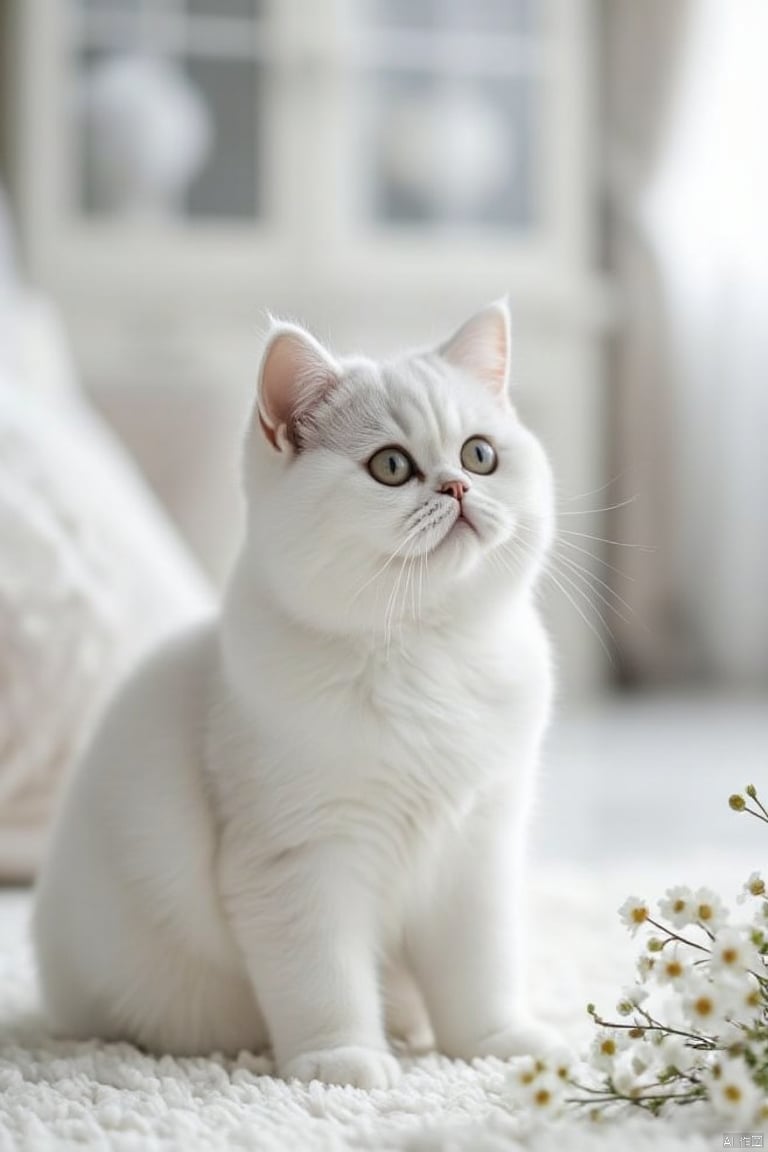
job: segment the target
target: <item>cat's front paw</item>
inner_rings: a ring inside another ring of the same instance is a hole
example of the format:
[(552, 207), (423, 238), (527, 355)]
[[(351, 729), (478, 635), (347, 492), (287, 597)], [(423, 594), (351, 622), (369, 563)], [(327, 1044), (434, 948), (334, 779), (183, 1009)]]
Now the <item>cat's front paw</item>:
[(280, 1069), (284, 1079), (296, 1079), (306, 1082), (317, 1080), (327, 1084), (346, 1085), (366, 1089), (393, 1087), (401, 1077), (400, 1063), (390, 1053), (360, 1046), (346, 1046), (305, 1053), (290, 1060)]
[(506, 1059), (526, 1055), (545, 1058), (562, 1055), (568, 1051), (562, 1035), (553, 1027), (532, 1017), (521, 1015), (499, 1030), (466, 1046), (466, 1050), (460, 1054), (468, 1060), (475, 1057), (490, 1056)]

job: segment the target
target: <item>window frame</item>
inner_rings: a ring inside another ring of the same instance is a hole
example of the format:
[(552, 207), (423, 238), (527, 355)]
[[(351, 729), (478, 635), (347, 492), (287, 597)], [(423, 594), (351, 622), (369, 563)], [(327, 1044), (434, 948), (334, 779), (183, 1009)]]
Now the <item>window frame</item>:
[[(265, 216), (249, 221), (194, 217), (136, 221), (84, 218), (73, 210), (77, 153), (72, 147), (73, 30), (69, 5), (39, 0), (17, 0), (21, 87), (16, 134), (20, 224), (30, 262), (47, 282), (82, 294), (100, 290), (106, 282), (115, 293), (161, 292), (237, 294), (262, 292), (275, 277), (293, 276), (344, 293), (361, 278), (382, 294), (403, 290), (404, 269), (414, 293), (436, 288), (460, 269), (465, 281), (543, 284), (571, 279), (587, 266), (594, 246), (588, 208), (593, 148), (588, 117), (593, 104), (589, 0), (542, 0), (548, 72), (538, 109), (541, 156), (539, 226), (521, 231), (468, 227), (444, 232), (405, 225), (361, 226), (345, 188), (350, 142), (349, 39), (348, 0), (264, 0), (270, 22), (273, 78), (263, 144), (272, 164), (264, 198)], [(152, 285), (148, 290), (146, 268), (151, 259)], [(312, 98), (313, 117), (302, 115)], [(173, 9), (181, 0), (162, 0)], [(195, 281), (204, 269), (205, 285)]]

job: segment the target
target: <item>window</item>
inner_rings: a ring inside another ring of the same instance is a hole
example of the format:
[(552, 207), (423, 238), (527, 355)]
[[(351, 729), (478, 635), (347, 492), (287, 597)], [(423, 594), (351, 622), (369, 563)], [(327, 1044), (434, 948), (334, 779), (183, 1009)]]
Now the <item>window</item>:
[(360, 94), (358, 99), (365, 213), (380, 223), (518, 228), (532, 224), (536, 212), (535, 163), (535, 103), (544, 60), (541, 44), (540, 6), (528, 0), (419, 0), (415, 3), (373, 0), (362, 6), (365, 16), (352, 28), (356, 47), (349, 60), (355, 60)]
[(286, 107), (305, 130), (338, 100), (336, 127), (346, 137), (337, 149), (329, 139), (315, 149), (343, 167), (336, 177), (350, 216), (365, 226), (525, 228), (535, 223), (538, 199), (537, 107), (545, 64), (540, 5), (531, 0), (415, 0), (350, 0), (297, 6), (253, 0), (72, 0), (72, 47), (76, 66), (77, 204), (85, 216), (107, 215), (152, 204), (184, 217), (249, 221), (265, 215), (285, 179), (300, 179), (311, 196), (313, 171), (301, 172), (302, 150), (293, 150), (295, 171), (274, 172), (278, 150), (271, 148)]
[(74, 0), (73, 41), (77, 73), (75, 119), (80, 161), (78, 203), (85, 215), (107, 214), (155, 202), (184, 216), (251, 219), (263, 212), (265, 150), (263, 117), (266, 64), (270, 50), (268, 26), (259, 0)]

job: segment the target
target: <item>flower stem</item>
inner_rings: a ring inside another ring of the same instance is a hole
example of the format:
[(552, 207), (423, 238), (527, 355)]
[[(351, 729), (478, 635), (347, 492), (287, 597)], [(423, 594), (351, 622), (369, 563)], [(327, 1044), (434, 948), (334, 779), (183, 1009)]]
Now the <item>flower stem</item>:
[[(710, 1041), (704, 1036), (678, 1029), (656, 1022), (648, 1024), (626, 1024), (607, 1021), (595, 1014), (595, 1022), (602, 1027), (630, 1030), (639, 1029), (646, 1031), (658, 1031), (670, 1034), (678, 1035), (697, 1042), (693, 1047), (709, 1050), (717, 1049), (717, 1045), (714, 1041)], [(636, 1008), (649, 1020), (654, 1020), (640, 1007)]]
[(686, 945), (700, 950), (710, 954), (711, 950), (702, 945), (681, 936), (662, 924), (647, 916), (647, 922), (658, 928), (661, 931), (666, 933), (671, 938)]
[(757, 796), (754, 797), (755, 801), (765, 816), (768, 819), (768, 811), (761, 802)]
[[(650, 1102), (662, 1102), (674, 1100), (680, 1103), (688, 1103), (701, 1098), (701, 1092), (671, 1093), (657, 1093), (633, 1096), (617, 1092), (610, 1093), (606, 1089), (601, 1096), (584, 1099), (567, 1097), (564, 1102), (582, 1105), (592, 1105), (596, 1103), (608, 1103), (621, 1102), (641, 1106)], [(584, 1086), (578, 1085), (579, 1090), (584, 1090)]]

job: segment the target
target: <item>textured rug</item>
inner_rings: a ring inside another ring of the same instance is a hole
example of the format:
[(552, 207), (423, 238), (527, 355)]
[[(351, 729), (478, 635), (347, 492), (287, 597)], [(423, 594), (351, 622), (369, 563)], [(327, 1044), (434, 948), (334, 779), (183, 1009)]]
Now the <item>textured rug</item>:
[[(394, 1090), (369, 1092), (349, 1088), (288, 1084), (274, 1078), (268, 1057), (243, 1053), (237, 1060), (150, 1058), (127, 1044), (67, 1043), (52, 1040), (39, 1013), (27, 934), (29, 895), (21, 890), (0, 891), (0, 1152), (76, 1148), (132, 1150), (182, 1150), (249, 1149), (270, 1152), (329, 1152), (352, 1149), (403, 1152), (498, 1152), (517, 1148), (540, 1152), (589, 1149), (686, 1152), (709, 1152), (723, 1146), (722, 1127), (688, 1111), (673, 1121), (650, 1120), (640, 1115), (617, 1123), (593, 1123), (588, 1120), (530, 1121), (516, 1110), (507, 1087), (508, 1066), (492, 1058), (468, 1064), (433, 1055), (404, 1061), (404, 1078)], [(654, 898), (676, 880), (710, 882), (714, 879), (711, 859), (706, 873), (676, 867), (673, 874), (626, 866), (620, 875), (551, 866), (535, 870), (530, 893), (532, 1000), (534, 1008), (560, 1027), (576, 1050), (588, 1041), (592, 1029), (584, 1008), (589, 999), (611, 1011), (620, 987), (633, 979), (633, 949), (616, 916), (616, 906), (629, 891)], [(741, 877), (733, 871), (729, 892)]]

